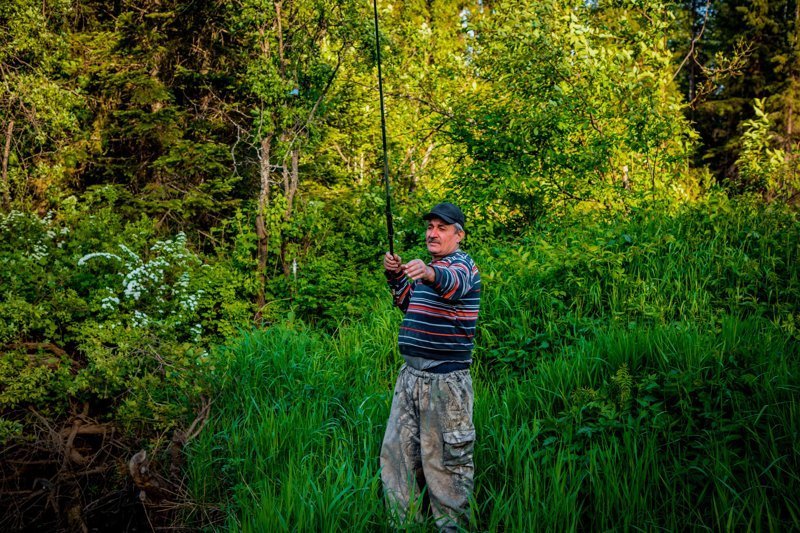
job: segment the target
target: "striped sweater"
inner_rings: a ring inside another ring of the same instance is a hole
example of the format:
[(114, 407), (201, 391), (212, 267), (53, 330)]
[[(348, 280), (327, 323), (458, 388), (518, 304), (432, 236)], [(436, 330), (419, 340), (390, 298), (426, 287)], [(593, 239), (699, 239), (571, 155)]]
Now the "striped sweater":
[(429, 264), (436, 274), (433, 283), (421, 281), (411, 282), (402, 273), (386, 272), (386, 277), (394, 295), (394, 302), (405, 314), (399, 333), (399, 350), (409, 365), (422, 370), (433, 370), (438, 367), (448, 370), (469, 367), (479, 309), (481, 285), (480, 275), (474, 262), (469, 255), (462, 251), (456, 251)]

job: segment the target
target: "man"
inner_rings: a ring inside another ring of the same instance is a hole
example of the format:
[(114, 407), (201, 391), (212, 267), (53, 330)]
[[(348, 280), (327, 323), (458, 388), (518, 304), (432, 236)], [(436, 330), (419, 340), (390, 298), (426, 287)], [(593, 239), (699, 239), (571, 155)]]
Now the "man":
[(398, 377), (381, 452), (381, 475), (388, 502), (395, 519), (402, 523), (419, 501), (422, 488), (430, 504), (430, 509), (440, 530), (453, 530), (466, 525), (469, 498), (473, 488), (473, 452), (475, 433), (472, 417), (474, 396), (469, 369), (480, 300), (481, 285), (479, 272), (470, 256), (458, 248), (464, 236), (465, 215), (455, 204), (445, 202), (437, 205), (422, 218), (428, 221), (426, 243), (433, 260), (428, 263), (418, 258), (403, 264), (400, 257), (387, 252), (384, 258), (385, 274), (394, 295), (394, 302), (405, 314), (399, 333), (399, 350), (405, 361)]

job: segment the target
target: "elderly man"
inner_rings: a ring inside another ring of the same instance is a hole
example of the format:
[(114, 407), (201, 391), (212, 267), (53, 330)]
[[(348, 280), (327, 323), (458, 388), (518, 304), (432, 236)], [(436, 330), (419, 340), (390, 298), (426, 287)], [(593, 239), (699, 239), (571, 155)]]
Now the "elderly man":
[(383, 486), (394, 518), (401, 524), (412, 510), (420, 511), (422, 488), (440, 530), (455, 530), (467, 524), (469, 498), (473, 488), (473, 452), (475, 433), (472, 417), (474, 396), (469, 370), (480, 300), (481, 281), (478, 270), (470, 256), (458, 248), (464, 236), (465, 215), (455, 204), (445, 202), (437, 205), (422, 218), (427, 221), (426, 243), (433, 260), (428, 263), (418, 258), (403, 264), (400, 257), (387, 252), (384, 258), (385, 274), (394, 295), (394, 302), (405, 314), (399, 333), (399, 350), (405, 361), (398, 377), (380, 458)]

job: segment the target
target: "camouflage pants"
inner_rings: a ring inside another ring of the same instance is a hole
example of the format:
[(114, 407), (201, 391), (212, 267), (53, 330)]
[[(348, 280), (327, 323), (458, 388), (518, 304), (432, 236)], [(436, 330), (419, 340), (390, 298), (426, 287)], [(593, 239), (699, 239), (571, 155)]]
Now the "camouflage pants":
[(467, 525), (469, 498), (472, 492), (474, 471), (473, 456), (475, 433), (472, 417), (474, 397), (471, 377), (468, 369), (442, 374), (419, 371), (404, 365), (397, 380), (390, 414), (380, 456), (382, 482), (391, 513), (397, 525), (402, 524), (410, 513), (416, 521), (420, 519), (424, 499), (429, 501), (430, 509), (440, 530), (454, 530)]

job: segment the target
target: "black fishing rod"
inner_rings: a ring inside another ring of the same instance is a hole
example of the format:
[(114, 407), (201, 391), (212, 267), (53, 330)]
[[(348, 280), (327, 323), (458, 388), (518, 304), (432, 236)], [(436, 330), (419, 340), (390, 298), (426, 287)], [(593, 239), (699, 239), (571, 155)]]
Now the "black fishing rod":
[(389, 171), (387, 151), (387, 144), (385, 118), (384, 101), (382, 82), (380, 43), (378, 20), (377, 0), (373, 0), (376, 47), (380, 104), (383, 156), (383, 166), (386, 200), (386, 215), (389, 245), (389, 253), (394, 256), (393, 243), (393, 226), (389, 178)]

